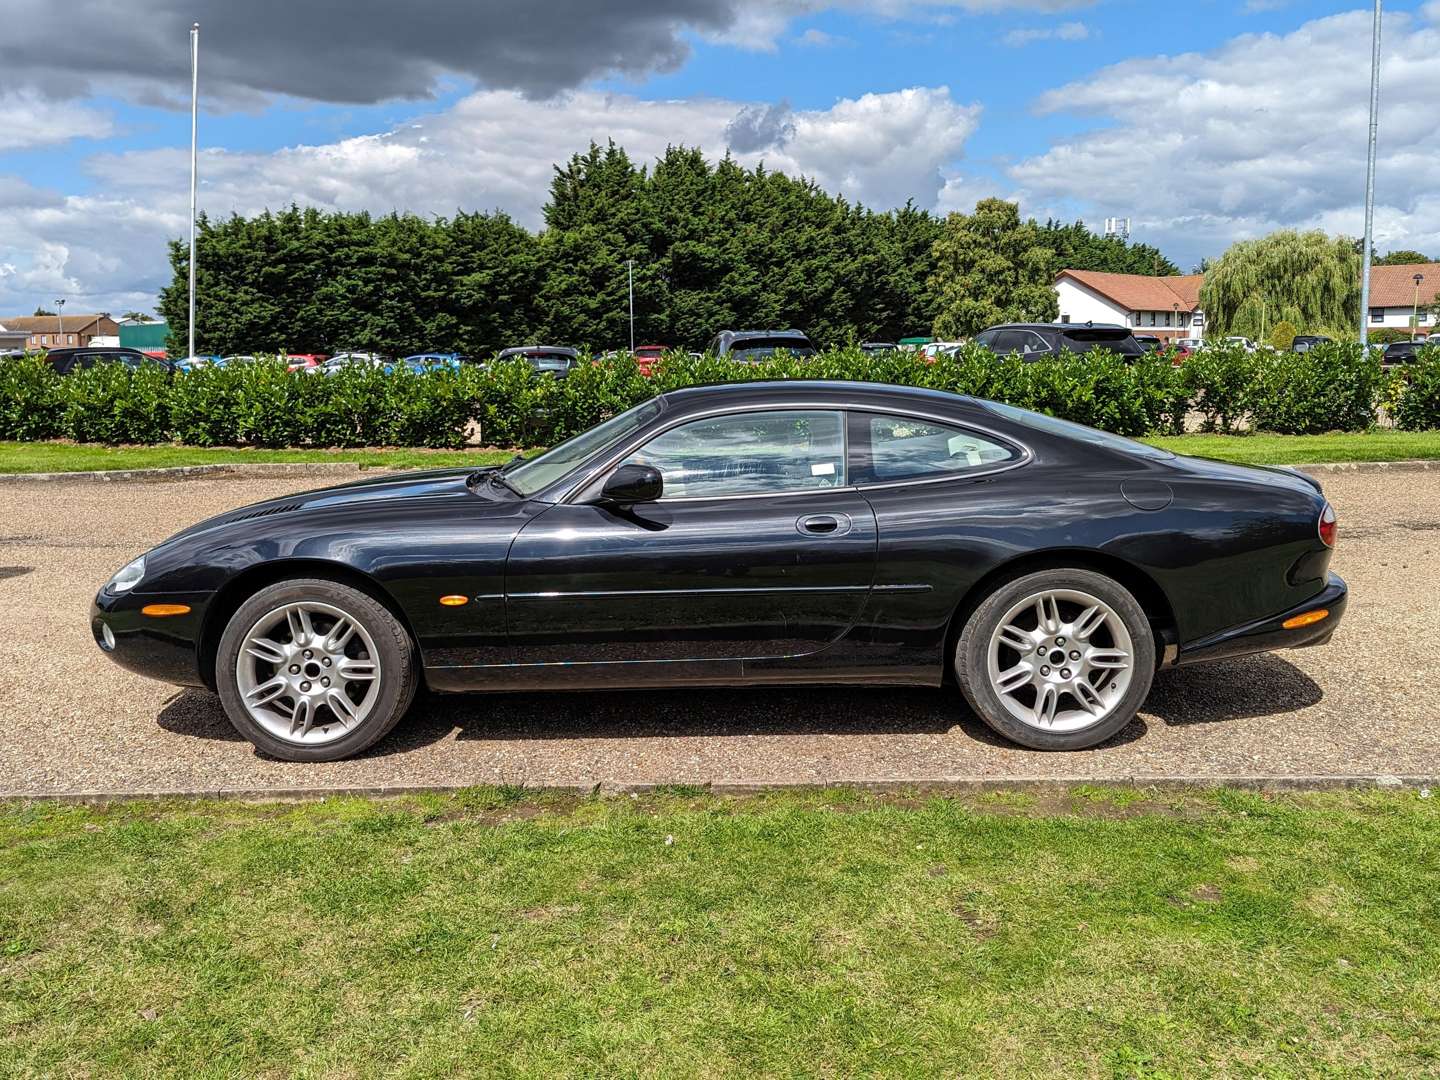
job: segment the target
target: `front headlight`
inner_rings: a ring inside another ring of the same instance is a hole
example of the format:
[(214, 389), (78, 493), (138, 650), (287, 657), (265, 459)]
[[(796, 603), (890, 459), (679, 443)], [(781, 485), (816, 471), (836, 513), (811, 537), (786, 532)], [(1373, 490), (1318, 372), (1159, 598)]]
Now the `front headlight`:
[(113, 593), (122, 593), (133, 589), (143, 577), (145, 572), (145, 556), (140, 556), (118, 571), (107, 584), (106, 588)]

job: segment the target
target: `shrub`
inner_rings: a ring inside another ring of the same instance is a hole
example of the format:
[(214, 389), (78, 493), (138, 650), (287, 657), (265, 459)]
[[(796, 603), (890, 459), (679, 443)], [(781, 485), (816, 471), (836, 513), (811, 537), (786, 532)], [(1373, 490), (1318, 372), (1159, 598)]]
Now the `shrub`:
[(1181, 381), (1195, 409), (1202, 414), (1204, 431), (1231, 432), (1245, 416), (1259, 353), (1250, 353), (1240, 344), (1206, 345), (1186, 359), (1181, 368)]
[(76, 441), (117, 444), (165, 442), (170, 438), (168, 372), (157, 364), (134, 369), (121, 364), (98, 364), (90, 368), (76, 371), (62, 379), (62, 394), (64, 402), (63, 433)]
[(1440, 346), (1430, 346), (1421, 350), (1414, 364), (1405, 366), (1405, 385), (1394, 407), (1394, 416), (1398, 428), (1411, 431), (1440, 429)]
[(28, 354), (22, 357), (0, 361), (0, 439), (37, 440), (55, 438), (63, 433), (64, 402), (61, 392), (61, 381), (43, 357), (37, 354)]
[(1383, 327), (1369, 330), (1368, 339), (1371, 344), (1383, 345), (1412, 340), (1414, 335), (1411, 330), (1394, 327)]
[(1283, 434), (1315, 434), (1333, 431), (1362, 431), (1375, 424), (1375, 407), (1384, 378), (1378, 357), (1356, 343), (1329, 342), (1302, 353), (1265, 351), (1255, 354), (1256, 372), (1248, 397), (1255, 428)]
[(1280, 351), (1289, 351), (1292, 347), (1298, 331), (1290, 322), (1281, 320), (1274, 328), (1270, 336), (1270, 345)]

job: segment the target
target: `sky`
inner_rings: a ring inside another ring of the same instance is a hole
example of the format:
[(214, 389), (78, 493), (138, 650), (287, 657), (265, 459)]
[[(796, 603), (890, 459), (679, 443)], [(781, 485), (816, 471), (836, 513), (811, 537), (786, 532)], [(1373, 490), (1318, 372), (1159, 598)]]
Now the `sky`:
[[(1130, 217), (1134, 239), (1157, 245), (1185, 270), (1236, 242), (1283, 226), (1362, 234), (1371, 16), (1368, 6), (1312, 0), (428, 0), (245, 0), (5, 0), (8, 33), (0, 92), (0, 320), (65, 298), (68, 311), (151, 311), (170, 273), (165, 244), (188, 229), (189, 24), (201, 22), (200, 209), (214, 217), (298, 205), (427, 215), (498, 209), (537, 229), (554, 163), (611, 138), (644, 164), (675, 143), (797, 174), (878, 210), (913, 202), (936, 212), (967, 211), (991, 195), (1018, 201), (1025, 216), (1082, 219), (1098, 229), (1107, 216)], [(1384, 24), (1375, 230), (1378, 250), (1413, 248), (1440, 258), (1440, 0), (1392, 0)]]

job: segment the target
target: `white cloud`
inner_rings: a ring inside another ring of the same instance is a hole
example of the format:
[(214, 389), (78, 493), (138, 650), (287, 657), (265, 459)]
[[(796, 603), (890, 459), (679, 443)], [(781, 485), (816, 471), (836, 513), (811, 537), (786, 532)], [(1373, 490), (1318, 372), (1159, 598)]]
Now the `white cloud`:
[(1002, 43), (1011, 47), (1022, 47), (1037, 41), (1048, 40), (1075, 41), (1088, 39), (1091, 35), (1091, 31), (1085, 23), (1078, 21), (1068, 21), (1054, 26), (1041, 28), (1019, 28), (1011, 30), (1002, 36)]
[[(1307, 22), (1289, 35), (1246, 34), (1211, 52), (1126, 61), (1039, 97), (1040, 113), (1077, 113), (1105, 121), (1102, 128), (1055, 142), (1049, 150), (1011, 166), (1009, 175), (1029, 205), (1064, 205), (1094, 220), (1111, 213), (1134, 217), (1138, 234), (1188, 263), (1203, 254), (1216, 254), (1232, 241), (1283, 226), (1318, 227), (1360, 235), (1369, 93), (1370, 12), (1356, 11)], [(1440, 3), (1427, 24), (1403, 12), (1386, 16), (1382, 75), (1376, 227), (1377, 246), (1440, 251), (1440, 155), (1435, 154), (1436, 101), (1440, 99)]]
[(106, 138), (114, 133), (113, 122), (108, 115), (98, 110), (71, 103), (48, 100), (29, 90), (0, 93), (0, 153), (61, 144), (75, 138)]
[(795, 38), (795, 43), (805, 47), (818, 48), (827, 48), (854, 44), (850, 39), (841, 35), (834, 35), (817, 28), (809, 28)]
[[(297, 204), (336, 209), (451, 214), (457, 209), (504, 209), (529, 227), (538, 227), (554, 164), (589, 144), (613, 139), (643, 165), (681, 140), (717, 159), (727, 149), (727, 130), (755, 105), (717, 99), (643, 101), (630, 96), (584, 91), (538, 102), (509, 91), (486, 91), (469, 96), (451, 108), (387, 132), (269, 153), (208, 150), (202, 153), (200, 207), (213, 217)], [(64, 196), (0, 177), (0, 263), (14, 263), (15, 273), (0, 277), (0, 313), (32, 309), (38, 297), (68, 295), (77, 307), (148, 306), (169, 275), (164, 241), (184, 233), (188, 207), (188, 153), (183, 147), (96, 155), (85, 163), (97, 192), (86, 196)], [(925, 207), (937, 203), (947, 164), (959, 156), (978, 123), (979, 106), (956, 103), (943, 88), (918, 88), (839, 101), (827, 110), (795, 110), (773, 105), (780, 115), (737, 160), (813, 178), (826, 189), (879, 208), (913, 199)]]

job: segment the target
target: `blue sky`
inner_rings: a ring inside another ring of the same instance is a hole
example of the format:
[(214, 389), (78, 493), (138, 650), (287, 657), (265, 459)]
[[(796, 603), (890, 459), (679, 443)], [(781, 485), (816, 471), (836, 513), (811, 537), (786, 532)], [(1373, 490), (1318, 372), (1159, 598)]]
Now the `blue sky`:
[[(142, 0), (146, 12), (96, 13), (81, 35), (58, 0), (18, 0), (21, 40), (11, 45), (36, 57), (7, 73), (0, 138), (0, 316), (66, 295), (71, 308), (153, 309), (154, 292), (168, 277), (164, 242), (184, 232), (188, 135), (186, 30), (191, 17), (202, 21), (202, 206), (210, 213), (249, 212), (293, 201), (337, 208), (437, 213), (498, 207), (537, 227), (551, 162), (611, 136), (643, 160), (676, 141), (813, 176), (826, 187), (881, 208), (911, 199), (938, 212), (968, 209), (978, 197), (1004, 195), (1035, 217), (1131, 215), (1138, 238), (1157, 244), (1185, 268), (1236, 240), (1286, 225), (1358, 233), (1368, 72), (1368, 10), (1357, 4), (1269, 0), (1202, 0), (1182, 4), (1113, 0), (618, 0), (614, 3), (433, 0), (353, 0), (342, 26), (306, 0), (256, 0), (247, 8), (214, 0)], [(1377, 226), (1381, 250), (1413, 246), (1440, 257), (1440, 172), (1434, 163), (1440, 76), (1440, 0), (1388, 4)]]

